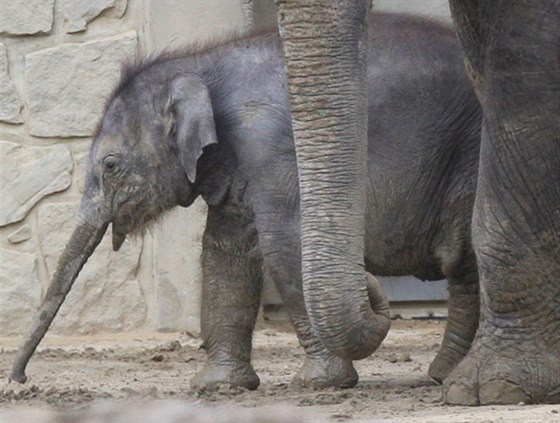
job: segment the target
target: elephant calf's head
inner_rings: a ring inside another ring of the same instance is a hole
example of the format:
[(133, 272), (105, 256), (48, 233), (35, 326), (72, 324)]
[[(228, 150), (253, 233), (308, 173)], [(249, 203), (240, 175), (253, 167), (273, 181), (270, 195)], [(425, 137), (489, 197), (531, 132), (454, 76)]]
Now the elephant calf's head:
[(86, 195), (82, 206), (89, 215), (89, 208), (98, 207), (113, 227), (113, 247), (117, 251), (128, 234), (142, 228), (164, 211), (178, 205), (189, 206), (196, 196), (193, 187), (196, 176), (197, 162), (203, 151), (204, 147), (217, 142), (212, 107), (207, 87), (198, 75), (186, 74), (177, 76), (154, 87), (148, 85), (139, 77), (120, 90), (110, 102), (95, 139), (89, 164)]

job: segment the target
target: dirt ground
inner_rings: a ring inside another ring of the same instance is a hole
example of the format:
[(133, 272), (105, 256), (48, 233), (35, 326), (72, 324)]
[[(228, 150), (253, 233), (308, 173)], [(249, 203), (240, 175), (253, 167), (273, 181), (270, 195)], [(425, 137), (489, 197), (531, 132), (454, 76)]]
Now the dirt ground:
[(182, 400), (206, 410), (205, 418), (196, 421), (219, 421), (215, 410), (226, 407), (257, 412), (263, 407), (280, 405), (287, 422), (294, 416), (306, 422), (489, 422), (560, 422), (560, 405), (535, 406), (520, 404), (513, 406), (459, 407), (444, 406), (441, 402), (441, 389), (427, 377), (427, 369), (438, 348), (445, 322), (396, 320), (385, 343), (375, 355), (355, 364), (361, 379), (354, 389), (303, 390), (291, 387), (289, 383), (303, 358), (303, 353), (289, 327), (283, 324), (264, 324), (256, 331), (254, 345), (254, 366), (261, 379), (261, 386), (253, 392), (223, 386), (213, 392), (191, 392), (188, 381), (205, 362), (204, 351), (199, 349), (200, 340), (186, 334), (172, 333), (137, 332), (122, 334), (100, 334), (83, 337), (65, 337), (47, 336), (28, 367), (29, 380), (25, 386), (7, 382), (7, 377), (19, 340), (12, 338), (0, 338), (0, 373), (5, 376), (0, 385), (0, 422), (41, 422), (37, 410), (49, 409), (77, 411), (94, 407), (105, 401), (133, 401), (137, 404), (168, 404), (151, 400)]

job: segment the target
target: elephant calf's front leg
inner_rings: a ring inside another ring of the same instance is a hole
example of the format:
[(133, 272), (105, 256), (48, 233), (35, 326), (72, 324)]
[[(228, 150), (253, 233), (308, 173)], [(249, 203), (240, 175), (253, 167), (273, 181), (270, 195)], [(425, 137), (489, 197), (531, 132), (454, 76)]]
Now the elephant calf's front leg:
[(210, 208), (203, 243), (202, 261), (203, 265), (203, 281), (201, 315), (201, 326), (202, 336), (209, 363), (191, 380), (191, 386), (196, 389), (205, 388), (213, 388), (220, 383), (243, 387), (252, 390), (257, 388), (260, 382), (250, 362), (252, 335), (258, 312), (262, 287), (261, 262), (259, 257), (254, 254), (256, 243), (256, 234), (252, 224), (233, 220), (230, 216), (226, 218), (217, 211)]

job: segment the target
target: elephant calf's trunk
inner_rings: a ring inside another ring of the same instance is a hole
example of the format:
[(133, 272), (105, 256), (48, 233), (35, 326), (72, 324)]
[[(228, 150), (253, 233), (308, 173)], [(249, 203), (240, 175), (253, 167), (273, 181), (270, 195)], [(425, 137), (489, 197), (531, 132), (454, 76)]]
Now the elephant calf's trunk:
[(108, 224), (103, 224), (99, 228), (84, 222), (75, 229), (67, 246), (59, 261), (56, 271), (42, 303), (32, 322), (31, 326), (18, 351), (12, 369), (10, 380), (21, 383), (26, 383), (25, 369), (27, 364), (52, 322), (83, 266), (100, 242), (107, 228)]

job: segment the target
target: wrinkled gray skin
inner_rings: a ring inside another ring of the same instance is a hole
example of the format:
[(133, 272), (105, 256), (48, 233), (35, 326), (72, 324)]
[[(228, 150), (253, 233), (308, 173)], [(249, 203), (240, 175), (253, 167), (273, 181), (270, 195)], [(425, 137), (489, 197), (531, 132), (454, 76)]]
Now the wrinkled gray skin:
[[(84, 223), (78, 227), (61, 260), (45, 300), (16, 359), (11, 380), (25, 381), (24, 368), (80, 269), (98, 243), (108, 224), (112, 224), (114, 249), (118, 249), (127, 235), (139, 231), (164, 211), (178, 205), (188, 207), (200, 194), (210, 207), (203, 242), (203, 277), (202, 332), (209, 364), (191, 382), (196, 388), (225, 382), (254, 389), (260, 382), (250, 363), (251, 341), (264, 278), (272, 279), (281, 294), (307, 357), (294, 382), (309, 386), (353, 386), (358, 378), (350, 360), (333, 355), (312, 331), (303, 299), (300, 262), (298, 180), (285, 80), (278, 36), (268, 32), (199, 51), (169, 54), (129, 70), (110, 101), (92, 146), (81, 214)], [(446, 277), (450, 283), (450, 318), (441, 349), (430, 369), (430, 375), (440, 382), (468, 351), (478, 324), (478, 280), (470, 238), (471, 211), (474, 200), (480, 132), (480, 109), (463, 68), (463, 60), (452, 30), (430, 21), (393, 15), (378, 15), (371, 19), (368, 90), (376, 93), (369, 105), (369, 129), (365, 269), (376, 275), (415, 275), (426, 280)], [(386, 332), (389, 322), (388, 305), (375, 278), (368, 277), (368, 305)]]
[[(278, 22), (286, 71), (300, 191), (300, 237), (303, 292), (309, 318), (313, 331), (330, 351), (340, 357), (354, 360), (367, 357), (378, 348), (389, 328), (388, 323), (369, 307), (365, 266), (363, 255), (365, 238), (367, 129), (368, 125), (366, 55), (368, 29), (366, 19), (371, 0), (327, 0), (311, 2), (307, 0), (276, 0)], [(278, 237), (290, 236), (276, 232)]]
[[(481, 324), (473, 348), (444, 384), (444, 402), (469, 405), (560, 402), (560, 118), (560, 1), (553, 0), (449, 0), (451, 11), (466, 58), (466, 66), (484, 111), (479, 177), (473, 216), (472, 239), (477, 258), (481, 289)], [(379, 344), (377, 334), (371, 331), (372, 313), (362, 305), (365, 301), (359, 231), (350, 231), (348, 221), (358, 222), (365, 190), (360, 177), (349, 178), (342, 183), (331, 184), (329, 176), (344, 168), (348, 175), (360, 175), (365, 166), (366, 126), (366, 108), (360, 82), (363, 75), (364, 18), (369, 0), (326, 0), (319, 2), (304, 0), (276, 0), (288, 78), (301, 192), (301, 222), (303, 290), (311, 323), (315, 332), (329, 349), (344, 357), (360, 357), (368, 354)], [(329, 199), (334, 198), (340, 207), (330, 206)]]
[(507, 0), (451, 0), (451, 10), (466, 57), (467, 67), (485, 112), (481, 143), (480, 169), (473, 220), (472, 236), (477, 258), (481, 287), (481, 322), (475, 341), (468, 355), (444, 382), (444, 398), (446, 402), (471, 405), (495, 403), (560, 403), (560, 75), (560, 3), (556, 0), (511, 1)]

